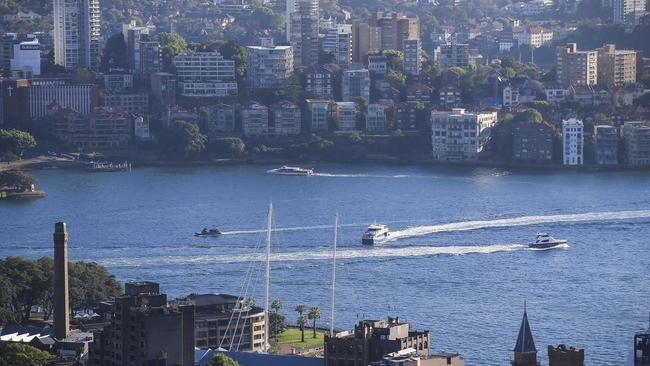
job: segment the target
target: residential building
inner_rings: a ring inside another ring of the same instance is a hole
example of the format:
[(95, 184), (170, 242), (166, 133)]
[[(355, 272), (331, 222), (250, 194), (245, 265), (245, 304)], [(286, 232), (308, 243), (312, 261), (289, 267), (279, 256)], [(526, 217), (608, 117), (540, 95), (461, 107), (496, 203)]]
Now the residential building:
[(502, 95), (503, 103), (503, 107), (514, 107), (520, 105), (519, 98), (520, 94), (519, 93), (519, 89), (509, 83), (503, 87)]
[(609, 87), (620, 86), (635, 83), (637, 79), (636, 65), (637, 63), (637, 55), (636, 51), (630, 50), (617, 50), (615, 44), (606, 44), (601, 48), (597, 49), (598, 55), (598, 77), (597, 81), (598, 85), (603, 85)]
[(370, 77), (369, 70), (356, 66), (358, 67), (353, 67), (343, 72), (342, 81), (342, 98), (344, 102), (354, 102), (357, 97), (362, 97), (367, 101), (369, 101), (370, 95)]
[(478, 153), (481, 152), (489, 134), (491, 127), (496, 123), (497, 117), (497, 112), (472, 113), (468, 112), (461, 108), (455, 108), (450, 112), (431, 112), (432, 154), (433, 160), (442, 161), (452, 161), (475, 160), (478, 158)]
[(418, 16), (410, 16), (406, 14), (397, 12), (386, 12), (378, 11), (373, 13), (369, 22), (370, 26), (378, 28), (380, 44), (379, 42), (379, 50), (394, 50), (403, 51), (404, 47), (403, 43), (405, 39), (420, 37), (420, 24)]
[(469, 44), (459, 44), (453, 43), (439, 46), (440, 50), (439, 51), (440, 56), (439, 61), (440, 66), (443, 71), (447, 70), (453, 67), (459, 67), (465, 69), (469, 67), (470, 60), (469, 49)]
[(177, 73), (179, 90), (181, 95), (189, 97), (222, 97), (237, 94), (237, 84), (235, 80), (235, 62), (232, 60), (226, 60), (217, 52), (196, 52), (192, 53), (181, 54), (174, 57), (174, 63)]
[(387, 121), (386, 106), (379, 104), (368, 104), (368, 107), (366, 115), (366, 132), (369, 133), (383, 132), (387, 130)]
[(548, 345), (549, 366), (584, 366), (584, 362), (585, 356), (584, 349), (577, 349), (573, 347), (568, 347), (563, 344), (561, 344), (556, 347)]
[(403, 41), (404, 48), (403, 55), (404, 59), (403, 63), (404, 73), (409, 76), (415, 76), (419, 75), (422, 69), (421, 42), (419, 38), (410, 38)]
[(544, 89), (544, 94), (546, 98), (547, 101), (552, 102), (561, 102), (565, 101), (566, 97), (566, 89), (562, 87), (558, 86), (546, 86)]
[(623, 126), (623, 136), (625, 143), (626, 161), (629, 166), (650, 166), (650, 127), (644, 122), (635, 121), (633, 122), (625, 122)]
[(582, 165), (584, 162), (583, 150), (584, 140), (583, 122), (574, 118), (566, 120), (562, 120), (563, 165)]
[(127, 89), (133, 88), (133, 74), (124, 72), (125, 71), (121, 70), (117, 72), (110, 72), (103, 75), (104, 86), (104, 90), (112, 93), (125, 91)]
[(51, 104), (56, 103), (59, 107), (71, 109), (82, 114), (89, 114), (98, 104), (98, 93), (95, 84), (74, 84), (65, 79), (44, 79), (42, 80), (34, 80), (29, 87), (29, 114), (31, 118), (40, 118), (45, 117)]
[(522, 123), (516, 125), (513, 130), (513, 160), (517, 162), (542, 164), (547, 163), (551, 163), (553, 159), (553, 148), (554, 128), (545, 123)]
[(152, 107), (152, 111), (158, 111), (163, 110), (171, 106), (176, 104), (176, 76), (169, 73), (157, 72), (151, 74), (151, 81)]
[(14, 45), (17, 34), (15, 33), (6, 33), (0, 36), (0, 71), (5, 72), (10, 71), (11, 65), (11, 60), (13, 56)]
[(626, 32), (631, 33), (639, 22), (640, 18), (647, 14), (646, 11), (646, 0), (613, 0), (612, 3), (613, 22), (616, 24), (623, 24)]
[(388, 60), (386, 56), (380, 55), (373, 55), (368, 57), (368, 71), (372, 72), (376, 74), (383, 75), (387, 73), (388, 69)]
[(168, 128), (173, 124), (180, 121), (198, 125), (201, 120), (199, 114), (195, 110), (191, 109), (186, 109), (182, 107), (176, 105), (172, 105), (165, 108), (161, 116), (161, 120), (163, 127)]
[(286, 100), (285, 101), (281, 101), (274, 104), (270, 107), (271, 115), (271, 129), (272, 134), (279, 136), (299, 135), (301, 131), (301, 123), (302, 119), (300, 107), (294, 103)]
[(224, 294), (192, 294), (183, 299), (178, 300), (177, 304), (187, 304), (193, 306), (195, 310), (195, 346), (202, 349), (209, 348), (236, 349), (242, 352), (261, 352), (265, 350), (264, 344), (265, 338), (265, 310), (259, 307), (247, 305), (241, 297)]
[(149, 35), (155, 31), (155, 26), (151, 25), (137, 26), (135, 21), (131, 21), (131, 23), (122, 25), (122, 33), (127, 51), (126, 57), (127, 59), (128, 69), (135, 74), (141, 75), (142, 71), (141, 67), (142, 65), (141, 61), (142, 57), (141, 52), (141, 41), (147, 39)]
[(305, 90), (311, 94), (315, 98), (334, 99), (335, 88), (339, 87), (339, 66), (332, 64), (325, 64), (327, 65), (316, 66), (309, 69), (304, 73)]
[(134, 137), (140, 140), (145, 141), (151, 140), (152, 138), (148, 116), (137, 116), (133, 119), (134, 129)]
[(88, 360), (88, 366), (152, 365), (171, 365), (194, 366), (195, 328), (195, 306), (185, 304), (170, 306), (167, 302), (167, 296), (160, 293), (158, 284), (150, 282), (126, 283), (124, 296), (120, 296), (109, 302), (103, 303), (100, 312), (109, 323), (101, 330), (94, 333), (95, 340), (91, 345)]
[(365, 22), (355, 21), (352, 25), (352, 36), (353, 40), (352, 43), (353, 47), (352, 52), (352, 62), (357, 63), (364, 63), (366, 55), (370, 52), (375, 52), (380, 51), (381, 47), (380, 34), (380, 29)]
[(429, 86), (425, 84), (421, 83), (415, 83), (410, 85), (406, 89), (406, 101), (412, 103), (419, 102), (423, 103), (427, 105), (431, 103), (431, 96), (433, 89)]
[(208, 130), (211, 135), (219, 133), (231, 133), (235, 131), (235, 109), (233, 105), (223, 103), (214, 105), (201, 107), (201, 112), (202, 118), (206, 125)]
[(417, 120), (418, 112), (417, 107), (415, 103), (405, 103), (407, 102), (397, 104), (395, 110), (395, 128), (404, 131), (412, 131), (417, 129)]
[(20, 40), (16, 37), (13, 45), (13, 49), (11, 53), (10, 66), (10, 71), (26, 75), (30, 78), (33, 76), (37, 76), (41, 74), (41, 59), (40, 54), (41, 46), (38, 39), (33, 36), (29, 36), (25, 39)]
[(561, 85), (565, 86), (572, 85), (578, 86), (593, 85), (597, 84), (598, 66), (598, 51), (577, 51), (577, 43), (570, 43), (566, 46), (556, 47), (556, 82)]
[(293, 50), (294, 67), (308, 67), (318, 64), (319, 44), (319, 0), (289, 0), (288, 2), (295, 2), (295, 11), (290, 13), (287, 22), (291, 22), (290, 30), (291, 34), (289, 40)]
[(537, 352), (528, 319), (526, 310), (525, 308), (517, 339), (514, 351), (514, 359), (511, 366), (541, 366), (537, 358)]
[(51, 112), (49, 120), (53, 123), (53, 132), (56, 137), (76, 147), (81, 150), (102, 150), (123, 149), (127, 147), (133, 132), (132, 117), (127, 111), (116, 110), (106, 107), (98, 107), (88, 114), (82, 114), (67, 108), (57, 108)]
[(407, 348), (407, 349), (391, 353), (383, 357), (381, 361), (371, 363), (371, 366), (464, 366), (464, 360), (462, 356), (457, 353), (448, 353), (442, 352), (434, 355), (424, 356), (418, 355), (416, 350), (412, 348)]
[(120, 93), (118, 94), (108, 94), (104, 96), (104, 105), (111, 108), (124, 110), (137, 115), (145, 115), (149, 114), (149, 95), (146, 93)]
[(389, 317), (387, 322), (380, 320), (362, 320), (355, 326), (354, 331), (325, 336), (324, 344), (325, 354), (325, 366), (366, 366), (374, 362), (382, 361), (383, 357), (389, 354), (413, 348), (413, 353), (423, 357), (429, 355), (429, 331), (416, 331), (410, 330), (409, 324), (400, 322), (399, 317)]
[(324, 132), (328, 132), (329, 128), (329, 123), (331, 116), (331, 104), (334, 103), (330, 100), (306, 99), (309, 127), (309, 131), (313, 133)]
[(323, 41), (323, 51), (334, 54), (336, 63), (340, 66), (345, 68), (352, 63), (352, 51), (353, 47), (352, 26), (351, 24), (336, 24), (336, 25), (327, 29), (327, 32)]
[(514, 33), (516, 39), (519, 45), (532, 45), (535, 49), (551, 43), (553, 41), (554, 37), (553, 31), (542, 27), (529, 27), (524, 29), (520, 32)]
[(96, 69), (100, 50), (100, 9), (99, 0), (54, 0), (53, 5), (54, 41), (54, 53), (55, 63), (64, 67), (68, 70), (74, 70), (80, 68)]
[(136, 64), (135, 69), (138, 73), (138, 76), (143, 79), (149, 79), (153, 73), (157, 73), (161, 71), (161, 51), (159, 42), (156, 40), (149, 40), (149, 37), (142, 36), (139, 42), (139, 58), (135, 59)]
[(438, 93), (439, 97), (438, 104), (444, 109), (449, 109), (457, 107), (461, 104), (462, 100), (462, 94), (461, 90), (457, 85), (453, 84), (444, 84), (440, 89)]
[(247, 80), (248, 84), (251, 88), (274, 88), (284, 85), (291, 76), (294, 68), (293, 61), (294, 60), (292, 47), (288, 46), (276, 46), (269, 45), (265, 46), (248, 46)]
[(637, 332), (634, 337), (633, 360), (633, 366), (650, 366), (650, 324), (648, 329)]
[(269, 109), (266, 105), (252, 101), (242, 108), (240, 112), (241, 113), (242, 129), (245, 136), (267, 136), (269, 133)]
[(595, 162), (599, 165), (618, 165), (618, 131), (616, 127), (605, 125), (594, 126), (594, 132), (593, 137), (594, 141)]
[(335, 123), (337, 127), (335, 132), (342, 133), (351, 133), (357, 131), (356, 124), (356, 106), (354, 102), (336, 102), (334, 106), (333, 116)]

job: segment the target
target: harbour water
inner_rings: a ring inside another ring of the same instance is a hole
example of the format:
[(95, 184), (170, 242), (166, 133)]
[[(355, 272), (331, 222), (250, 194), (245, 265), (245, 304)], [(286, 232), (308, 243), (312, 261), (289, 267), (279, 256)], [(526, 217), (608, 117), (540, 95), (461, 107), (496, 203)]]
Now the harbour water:
[[(299, 303), (321, 307), (324, 314), (329, 314), (330, 261), (334, 214), (339, 211), (342, 223), (338, 248), (336, 328), (351, 328), (358, 319), (398, 315), (418, 329), (430, 329), (432, 351), (461, 351), (468, 365), (504, 365), (510, 361), (525, 301), (540, 358), (546, 363), (546, 345), (562, 343), (586, 349), (588, 365), (623, 365), (629, 353), (634, 332), (647, 325), (650, 300), (650, 173), (632, 172), (592, 173), (546, 172), (517, 172), (480, 168), (409, 167), (316, 165), (316, 177), (287, 177), (265, 174), (268, 166), (170, 168), (142, 168), (127, 172), (92, 174), (80, 171), (52, 170), (33, 171), (40, 187), (48, 193), (42, 200), (0, 202), (0, 257), (18, 255), (33, 258), (52, 254), (53, 222), (63, 220), (69, 224), (71, 260), (93, 260), (105, 265), (121, 280), (151, 280), (160, 282), (163, 290), (172, 296), (194, 293), (217, 292), (253, 295), (260, 304), (263, 296), (263, 228), (269, 199), (275, 205), (271, 294), (284, 302), (284, 312), (292, 322), (296, 317), (292, 309)], [(360, 244), (361, 233), (372, 222), (388, 224), (395, 238), (382, 247), (365, 247)], [(540, 230), (569, 241), (568, 249), (530, 250), (526, 246)], [(192, 233), (216, 224), (225, 234), (217, 238), (195, 238)]]

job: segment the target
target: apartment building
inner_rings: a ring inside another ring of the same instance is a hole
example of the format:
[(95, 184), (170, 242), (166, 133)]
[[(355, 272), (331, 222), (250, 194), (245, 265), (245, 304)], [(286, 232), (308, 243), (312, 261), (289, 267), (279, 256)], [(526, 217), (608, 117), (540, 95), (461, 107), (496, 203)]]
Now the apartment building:
[(626, 163), (631, 166), (650, 166), (650, 128), (646, 123), (639, 121), (634, 121), (632, 122), (625, 122), (623, 129), (623, 135), (625, 143)]
[(250, 88), (272, 88), (284, 85), (292, 75), (294, 67), (293, 50), (291, 46), (278, 46), (269, 45), (265, 46), (248, 46), (247, 82)]
[(598, 125), (594, 127), (594, 132), (593, 137), (595, 161), (598, 165), (618, 165), (618, 132), (617, 127), (605, 125)]
[(306, 99), (309, 127), (309, 131), (313, 133), (324, 133), (329, 131), (329, 123), (331, 116), (331, 104), (334, 103), (330, 100), (316, 99)]
[(232, 60), (226, 60), (217, 52), (195, 52), (191, 53), (181, 54), (174, 57), (174, 64), (176, 68), (180, 94), (187, 97), (221, 97), (237, 94), (237, 84), (235, 80), (235, 62)]
[(637, 67), (637, 52), (632, 50), (617, 50), (615, 44), (606, 44), (596, 50), (598, 54), (598, 80), (597, 78), (598, 85), (603, 85), (608, 87), (621, 86), (636, 82), (637, 78), (636, 65)]
[(369, 70), (358, 66), (343, 72), (342, 81), (342, 98), (344, 102), (354, 102), (357, 97), (362, 97), (367, 101), (369, 101), (370, 95), (370, 77)]
[(584, 155), (583, 151), (584, 147), (584, 126), (582, 121), (574, 118), (566, 120), (562, 120), (563, 165), (580, 165), (584, 164)]
[(269, 109), (266, 105), (253, 101), (245, 105), (240, 111), (242, 124), (242, 129), (245, 136), (267, 136), (269, 133)]
[(431, 112), (432, 155), (433, 160), (442, 161), (452, 161), (475, 160), (478, 158), (478, 153), (481, 152), (489, 134), (490, 129), (497, 121), (497, 112), (473, 113), (467, 112), (462, 108), (455, 108), (450, 112)]
[(578, 51), (576, 43), (570, 43), (566, 46), (556, 47), (556, 82), (564, 86), (572, 85), (577, 86), (596, 85), (598, 76), (598, 51)]

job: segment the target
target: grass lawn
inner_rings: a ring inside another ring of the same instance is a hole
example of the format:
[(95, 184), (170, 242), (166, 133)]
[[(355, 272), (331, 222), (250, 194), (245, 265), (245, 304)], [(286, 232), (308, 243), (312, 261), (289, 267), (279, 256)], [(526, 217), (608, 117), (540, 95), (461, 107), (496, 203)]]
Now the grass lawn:
[(324, 340), (324, 333), (318, 329), (316, 333), (317, 338), (313, 338), (313, 330), (309, 328), (305, 328), (305, 343), (301, 342), (301, 333), (299, 329), (293, 328), (288, 328), (285, 332), (281, 333), (278, 338), (276, 342), (274, 338), (271, 339), (271, 343), (282, 344), (290, 344), (296, 348), (300, 348), (309, 347), (317, 345), (322, 345)]

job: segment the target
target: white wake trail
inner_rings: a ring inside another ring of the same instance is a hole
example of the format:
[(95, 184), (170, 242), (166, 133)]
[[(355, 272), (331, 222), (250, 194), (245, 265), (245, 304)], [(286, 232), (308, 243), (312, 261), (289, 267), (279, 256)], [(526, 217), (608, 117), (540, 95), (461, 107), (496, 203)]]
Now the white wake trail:
[(650, 210), (639, 210), (637, 211), (594, 212), (589, 213), (537, 216), (526, 216), (513, 218), (490, 220), (467, 221), (443, 224), (412, 227), (396, 231), (391, 234), (391, 240), (397, 240), (403, 238), (425, 235), (442, 232), (465, 231), (488, 228), (521, 226), (536, 225), (550, 223), (619, 220), (635, 219), (644, 218), (650, 218)]

